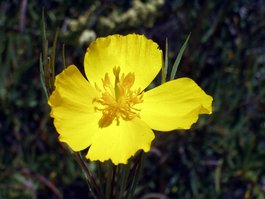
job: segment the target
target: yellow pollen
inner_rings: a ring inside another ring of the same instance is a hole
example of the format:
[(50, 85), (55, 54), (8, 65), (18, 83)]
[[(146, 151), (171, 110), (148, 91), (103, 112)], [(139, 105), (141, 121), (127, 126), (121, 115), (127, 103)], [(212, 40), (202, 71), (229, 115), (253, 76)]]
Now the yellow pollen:
[(116, 120), (116, 124), (119, 125), (120, 119), (121, 118), (124, 120), (131, 120), (134, 118), (139, 116), (140, 109), (135, 108), (134, 105), (138, 104), (143, 102), (143, 93), (140, 88), (136, 90), (131, 89), (135, 81), (135, 77), (134, 73), (128, 73), (126, 76), (123, 72), (120, 76), (120, 67), (113, 67), (113, 74), (115, 78), (115, 82), (114, 85), (111, 83), (110, 78), (107, 72), (102, 80), (104, 90), (101, 90), (96, 84), (95, 87), (101, 94), (101, 97), (94, 99), (94, 103), (98, 103), (96, 104), (100, 106), (95, 106), (95, 111), (102, 111), (102, 116), (99, 121), (99, 125), (101, 128), (106, 127), (112, 124), (113, 120)]

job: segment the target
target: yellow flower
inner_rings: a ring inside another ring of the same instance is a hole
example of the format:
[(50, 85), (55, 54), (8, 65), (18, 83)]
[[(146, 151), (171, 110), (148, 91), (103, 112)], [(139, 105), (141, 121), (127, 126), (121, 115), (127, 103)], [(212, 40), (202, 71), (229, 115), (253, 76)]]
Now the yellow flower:
[(111, 159), (114, 164), (127, 163), (128, 159), (135, 154), (138, 150), (142, 149), (146, 152), (150, 150), (151, 143), (154, 138), (154, 134), (152, 129), (160, 131), (170, 131), (176, 129), (189, 129), (193, 123), (197, 121), (199, 114), (211, 114), (212, 110), (212, 97), (208, 95), (192, 80), (188, 78), (182, 78), (165, 83), (153, 89), (147, 91), (143, 91), (153, 80), (160, 70), (162, 65), (162, 52), (156, 43), (142, 35), (130, 34), (126, 36), (114, 35), (98, 39), (89, 46), (85, 55), (84, 62), (84, 67), (86, 78), (80, 73), (76, 66), (72, 65), (68, 67), (56, 77), (55, 84), (55, 89), (49, 99), (49, 104), (51, 107), (51, 115), (54, 119), (54, 124), (59, 134), (59, 140), (66, 143), (75, 151), (79, 151), (90, 147), (86, 156), (89, 160), (96, 160), (103, 161)]

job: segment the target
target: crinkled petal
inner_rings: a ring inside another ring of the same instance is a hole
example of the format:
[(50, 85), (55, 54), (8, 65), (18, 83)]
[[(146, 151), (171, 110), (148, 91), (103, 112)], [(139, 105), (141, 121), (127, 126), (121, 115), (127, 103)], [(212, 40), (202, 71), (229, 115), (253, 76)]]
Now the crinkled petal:
[(144, 93), (144, 101), (142, 104), (140, 115), (141, 119), (144, 121), (153, 129), (161, 131), (168, 131), (176, 129), (189, 129), (193, 123), (197, 121), (199, 114), (212, 114), (212, 97), (208, 95), (192, 80), (188, 78), (179, 78), (181, 79), (174, 80), (161, 85)]
[(99, 86), (101, 86), (101, 80), (105, 75), (105, 73), (109, 73), (112, 82), (114, 83), (113, 68), (116, 67), (120, 67), (122, 73), (126, 74), (130, 72), (134, 73), (136, 78), (135, 79), (134, 88), (136, 89), (140, 88), (143, 90), (149, 85), (158, 73), (161, 68), (162, 64), (162, 52), (156, 43), (142, 35), (130, 34), (126, 36), (117, 35), (113, 35), (103, 38), (99, 38), (88, 47), (85, 57), (84, 62), (85, 72), (88, 79), (91, 83), (95, 83)]
[(97, 92), (82, 75), (77, 68), (73, 65), (71, 65), (58, 75), (56, 76), (55, 85), (55, 89), (50, 97), (48, 102), (51, 107), (51, 115), (54, 119), (54, 124), (58, 133), (60, 134), (59, 139), (63, 142), (67, 143), (74, 151), (82, 150), (88, 147), (92, 142), (95, 133), (98, 128), (98, 121), (100, 117), (100, 114), (95, 112), (94, 107), (92, 103), (93, 99), (99, 94)]
[(154, 138), (154, 134), (150, 127), (149, 127), (142, 121), (138, 118), (128, 121), (121, 120), (118, 126), (114, 121), (113, 124), (105, 128), (98, 129), (94, 138), (91, 146), (86, 157), (91, 160), (95, 160), (104, 161), (111, 159), (115, 165), (122, 163), (122, 164), (126, 164), (129, 158), (135, 154), (138, 150), (142, 149), (146, 152), (150, 150), (151, 143)]

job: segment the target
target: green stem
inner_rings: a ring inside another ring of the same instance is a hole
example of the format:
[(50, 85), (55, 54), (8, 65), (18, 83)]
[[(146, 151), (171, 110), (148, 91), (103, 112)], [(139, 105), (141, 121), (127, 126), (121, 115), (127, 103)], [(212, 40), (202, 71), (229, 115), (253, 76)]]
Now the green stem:
[(126, 188), (127, 188), (127, 184), (130, 168), (130, 162), (126, 165), (119, 165), (119, 167), (121, 175), (120, 186), (119, 195), (119, 199), (122, 199)]
[(104, 198), (109, 199), (111, 199), (111, 194), (112, 190), (111, 192), (112, 187), (110, 186), (112, 186), (113, 170), (113, 166), (110, 160), (109, 162), (108, 160), (107, 165), (107, 174), (106, 179), (107, 177), (106, 182), (106, 191), (105, 195), (106, 197)]
[(96, 164), (97, 172), (97, 176), (99, 180), (99, 186), (101, 193), (104, 193), (105, 189), (106, 181), (104, 173), (105, 174), (103, 167), (102, 169), (102, 163), (101, 163), (97, 161)]
[[(126, 194), (125, 199), (130, 199), (132, 198), (136, 188), (139, 181), (142, 170), (143, 169), (144, 157), (143, 151), (141, 151), (137, 160), (130, 174), (130, 175), (132, 178), (131, 187), (130, 185)], [(129, 179), (131, 179), (130, 177)]]
[(85, 162), (82, 157), (81, 153), (74, 153), (75, 155), (75, 157), (78, 163), (81, 167), (84, 173), (87, 180), (88, 185), (92, 194), (95, 199), (104, 199), (104, 198), (98, 187), (94, 178), (93, 175), (88, 168), (87, 164)]
[(112, 173), (111, 188), (110, 197), (111, 199), (114, 198), (114, 194), (113, 196), (114, 192), (115, 181), (116, 171), (116, 167), (115, 165)]

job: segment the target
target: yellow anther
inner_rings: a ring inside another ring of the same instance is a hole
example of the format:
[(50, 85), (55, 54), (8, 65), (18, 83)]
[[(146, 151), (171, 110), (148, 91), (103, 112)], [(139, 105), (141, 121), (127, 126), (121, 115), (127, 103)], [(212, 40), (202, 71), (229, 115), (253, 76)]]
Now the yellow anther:
[(110, 80), (109, 74), (107, 72), (102, 80), (104, 91), (100, 90), (96, 84), (97, 91), (101, 92), (101, 97), (95, 99), (93, 103), (96, 103), (95, 111), (102, 111), (102, 116), (99, 122), (99, 126), (103, 128), (108, 126), (112, 123), (115, 119), (118, 126), (121, 118), (124, 120), (131, 120), (134, 118), (139, 116), (140, 109), (135, 108), (134, 105), (138, 104), (143, 102), (143, 93), (141, 93), (141, 89), (133, 90), (131, 89), (135, 81), (135, 77), (133, 73), (129, 73), (126, 75), (123, 73), (120, 77), (120, 67), (113, 67), (113, 74), (115, 78), (115, 85), (113, 86)]

